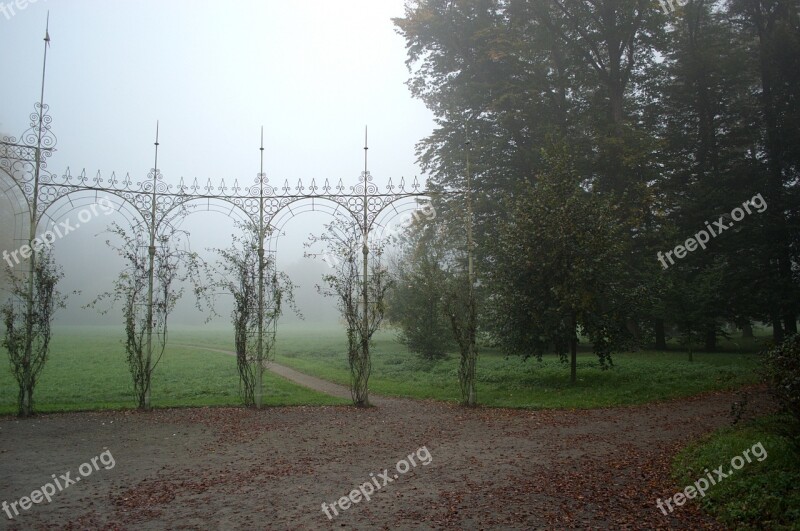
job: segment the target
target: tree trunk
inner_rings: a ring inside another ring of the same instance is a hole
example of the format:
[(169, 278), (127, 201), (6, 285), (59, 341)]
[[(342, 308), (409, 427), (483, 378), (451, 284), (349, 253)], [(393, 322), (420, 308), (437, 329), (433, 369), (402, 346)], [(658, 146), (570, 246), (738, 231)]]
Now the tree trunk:
[[(774, 67), (775, 55), (771, 38), (775, 36), (774, 27), (779, 27), (778, 20), (768, 18), (779, 14), (772, 15), (762, 18), (760, 11), (760, 4), (757, 4), (758, 15), (753, 11), (753, 22), (758, 32), (761, 83), (762, 87), (761, 96), (765, 126), (768, 178), (766, 193), (769, 204), (768, 216), (771, 229), (770, 239), (774, 250), (774, 257), (777, 261), (777, 277), (774, 282), (783, 299), (779, 302), (778, 316), (773, 316), (773, 336), (776, 342), (782, 342), (786, 335), (796, 332), (796, 301), (783, 297), (793, 285), (790, 235), (785, 215), (786, 195), (784, 187), (784, 174), (786, 149), (781, 132), (779, 107), (774, 87), (780, 85), (780, 79), (775, 79)], [(780, 325), (783, 318), (785, 329)]]
[(782, 324), (776, 312), (773, 310), (772, 314), (773, 338), (774, 343), (782, 343), (784, 340), (784, 334)]
[(638, 344), (641, 339), (642, 334), (641, 329), (639, 325), (638, 318), (627, 318), (625, 324), (627, 329), (634, 337)]
[(570, 373), (570, 383), (574, 385), (577, 379), (577, 324), (575, 314), (572, 317), (572, 322), (570, 342), (570, 352), (571, 356)]
[(32, 389), (27, 385), (23, 385), (21, 393), (18, 416), (24, 418), (32, 416), (33, 412), (32, 397)]
[(362, 379), (361, 390), (361, 399), (359, 404), (356, 404), (361, 407), (370, 407), (368, 392), (368, 382), (370, 374), (370, 363), (369, 340), (365, 338), (362, 339), (361, 362)]
[(655, 337), (655, 348), (658, 350), (667, 350), (665, 332), (665, 324), (663, 319), (656, 319), (654, 323)]
[(716, 352), (716, 343), (717, 339), (716, 334), (716, 330), (713, 328), (709, 328), (711, 329), (706, 330), (705, 337), (705, 352)]
[(749, 322), (744, 324), (742, 328), (742, 339), (747, 339), (751, 340), (754, 339), (754, 335), (753, 330), (751, 323), (750, 324)]

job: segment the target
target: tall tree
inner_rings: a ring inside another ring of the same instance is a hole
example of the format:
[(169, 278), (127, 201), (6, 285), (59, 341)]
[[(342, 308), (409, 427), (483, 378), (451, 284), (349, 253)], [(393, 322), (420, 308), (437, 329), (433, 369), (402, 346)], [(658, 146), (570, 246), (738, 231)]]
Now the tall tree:
[(422, 359), (433, 360), (444, 358), (453, 344), (448, 316), (446, 310), (446, 287), (449, 275), (445, 265), (447, 248), (437, 236), (437, 228), (420, 224), (414, 224), (398, 237), (401, 251), (392, 264), (393, 287), (387, 301), (389, 320), (399, 328), (399, 340)]
[(490, 267), (492, 284), (498, 290), (493, 298), (492, 317), (496, 324), (497, 338), (509, 353), (540, 356), (551, 347), (565, 360), (569, 354), (572, 382), (576, 382), (578, 332), (588, 335), (602, 365), (610, 362), (612, 350), (622, 348), (630, 338), (624, 324), (634, 296), (632, 288), (627, 285), (628, 269), (625, 259), (630, 244), (618, 219), (617, 207), (605, 197), (586, 191), (584, 178), (577, 171), (564, 144), (552, 149), (552, 170), (539, 176), (526, 192), (517, 197), (510, 221), (499, 229), (500, 235), (492, 251), (498, 260)]
[[(714, 2), (699, 0), (686, 6), (671, 16), (658, 90), (664, 104), (647, 110), (656, 113), (662, 126), (662, 148), (656, 157), (662, 169), (654, 187), (661, 209), (655, 214), (660, 228), (656, 241), (662, 248), (650, 250), (650, 256), (671, 249), (704, 228), (704, 223), (713, 221), (751, 197), (754, 191), (746, 154), (752, 143), (751, 134), (755, 120), (749, 100), (754, 80), (752, 69), (748, 68), (747, 50)], [(661, 293), (667, 299), (660, 309), (671, 308), (668, 316), (681, 331), (682, 337), (702, 337), (706, 351), (715, 350), (717, 336), (724, 322), (743, 310), (752, 293), (722, 295), (725, 280), (751, 278), (759, 269), (752, 257), (742, 251), (752, 249), (758, 238), (752, 238), (757, 221), (749, 221), (668, 269), (669, 281), (663, 283)], [(742, 232), (753, 239), (732, 235)]]
[(785, 334), (797, 334), (798, 298), (798, 233), (800, 229), (800, 183), (797, 178), (800, 173), (800, 87), (800, 3), (796, 0), (731, 0), (731, 12), (738, 20), (757, 40), (757, 61), (760, 78), (760, 105), (763, 118), (763, 156), (759, 155), (765, 169), (766, 181), (765, 197), (770, 206), (770, 222), (768, 232), (764, 235), (773, 243), (768, 250), (768, 267), (773, 277), (771, 298), (775, 303), (771, 317), (775, 340), (781, 342)]

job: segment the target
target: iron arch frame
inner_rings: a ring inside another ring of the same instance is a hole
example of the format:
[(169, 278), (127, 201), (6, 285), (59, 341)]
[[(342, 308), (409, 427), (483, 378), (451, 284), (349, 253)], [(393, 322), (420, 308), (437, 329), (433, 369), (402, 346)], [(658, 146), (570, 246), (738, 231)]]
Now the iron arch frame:
[[(167, 183), (158, 168), (158, 126), (156, 132), (153, 166), (142, 181), (136, 181), (128, 174), (121, 178), (113, 173), (106, 179), (98, 172), (91, 178), (83, 171), (74, 177), (68, 168), (60, 175), (47, 171), (47, 159), (52, 156), (57, 141), (50, 129), (52, 121), (46, 104), (37, 103), (31, 116), (31, 126), (20, 138), (4, 137), (0, 140), (0, 182), (6, 183), (0, 191), (21, 208), (15, 210), (15, 236), (32, 246), (41, 221), (48, 229), (64, 216), (79, 208), (91, 207), (105, 197), (133, 227), (141, 226), (150, 233), (150, 292), (148, 296), (148, 314), (152, 314), (153, 301), (152, 292), (156, 233), (163, 223), (180, 223), (181, 219), (197, 211), (215, 211), (232, 218), (250, 221), (259, 231), (259, 254), (276, 253), (282, 227), (296, 215), (312, 211), (326, 212), (334, 216), (349, 216), (363, 233), (364, 257), (363, 304), (368, 305), (366, 275), (369, 251), (368, 242), (373, 230), (384, 234), (390, 220), (417, 207), (420, 200), (430, 199), (434, 193), (424, 190), (416, 178), (408, 184), (403, 178), (396, 185), (391, 178), (382, 190), (375, 184), (367, 166), (367, 148), (365, 144), (365, 166), (356, 185), (346, 187), (341, 179), (333, 185), (327, 178), (320, 184), (313, 178), (307, 186), (300, 179), (293, 187), (286, 179), (282, 185), (272, 185), (263, 170), (263, 131), (261, 146), (261, 168), (252, 184), (241, 186), (237, 178), (230, 187), (223, 179), (215, 186), (209, 179), (204, 186), (195, 179), (188, 185), (182, 177), (177, 186)], [(264, 335), (275, 332), (267, 329), (259, 332), (259, 350), (258, 363), (261, 367), (261, 345)], [(261, 314), (271, 302), (260, 293), (259, 307)], [(28, 262), (29, 284), (32, 275), (35, 253)], [(27, 239), (24, 225), (25, 217), (29, 223)], [(260, 266), (261, 278), (265, 273), (264, 266)]]

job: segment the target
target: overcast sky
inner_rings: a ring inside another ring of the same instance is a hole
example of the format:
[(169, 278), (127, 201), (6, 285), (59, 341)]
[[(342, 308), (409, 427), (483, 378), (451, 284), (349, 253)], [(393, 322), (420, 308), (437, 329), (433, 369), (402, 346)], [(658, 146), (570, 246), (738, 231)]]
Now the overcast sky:
[[(58, 141), (56, 154), (49, 161), (49, 170), (61, 174), (68, 166), (75, 175), (85, 168), (91, 176), (99, 170), (105, 175), (130, 173), (135, 182), (144, 179), (152, 165), (156, 120), (160, 121), (159, 167), (167, 182), (177, 185), (180, 178), (251, 183), (259, 170), (259, 134), (263, 124), (265, 140), (265, 170), (272, 183), (342, 179), (347, 186), (355, 184), (363, 167), (364, 126), (370, 125), (370, 170), (378, 183), (419, 175), (413, 146), (433, 129), (432, 117), (421, 102), (412, 99), (405, 82), (408, 78), (404, 40), (396, 34), (390, 18), (403, 15), (403, 0), (312, 0), (303, 2), (249, 1), (160, 1), (36, 0), (20, 10), (3, 0), (5, 12), (0, 14), (0, 48), (3, 52), (3, 81), (0, 85), (0, 132), (17, 136), (29, 126), (29, 115), (39, 97), (46, 16), (50, 11), (50, 38), (45, 95)], [(59, 250), (68, 278), (93, 277), (86, 269), (86, 255), (99, 228), (90, 234), (71, 234), (72, 243)], [(313, 215), (286, 228), (292, 251), (283, 261), (283, 267), (300, 258), (299, 243), (311, 232), (321, 232), (321, 218)], [(195, 243), (202, 248), (230, 239), (231, 226), (222, 221), (216, 233)], [(67, 247), (83, 256), (64, 256)], [(184, 227), (195, 233), (202, 224)]]
[(140, 173), (146, 173), (151, 166), (156, 119), (161, 121), (161, 169), (167, 180), (175, 183), (180, 176), (210, 178), (233, 176), (252, 180), (258, 171), (259, 127), (265, 126), (267, 172), (276, 179), (322, 177), (356, 179), (362, 167), (363, 127), (370, 124), (371, 171), (377, 178), (417, 175), (413, 145), (432, 129), (431, 115), (420, 102), (412, 99), (404, 83), (408, 77), (403, 39), (395, 33), (390, 18), (403, 15), (403, 0), (362, 0), (286, 2), (266, 1), (161, 1), (39, 0), (8, 18), (0, 14), (0, 45), (4, 51), (0, 130), (16, 135), (28, 126), (28, 115), (39, 95), (46, 10), (50, 10), (50, 44), (45, 101), (49, 104), (59, 145), (50, 167)]

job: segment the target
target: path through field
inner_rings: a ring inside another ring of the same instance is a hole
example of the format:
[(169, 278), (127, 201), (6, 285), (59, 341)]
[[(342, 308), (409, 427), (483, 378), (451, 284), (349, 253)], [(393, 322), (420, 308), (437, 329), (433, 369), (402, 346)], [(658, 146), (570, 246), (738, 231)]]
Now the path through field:
[[(351, 392), (347, 387), (300, 372), (292, 368), (270, 361), (265, 365), (268, 370), (284, 378), (304, 387), (335, 397), (351, 400)], [(183, 347), (209, 351), (232, 356), (237, 355), (233, 352), (228, 350), (197, 346), (193, 345), (175, 345)], [(385, 405), (395, 400), (377, 395), (370, 394), (370, 400), (371, 404), (376, 406)]]
[[(719, 529), (693, 505), (680, 506), (668, 517), (656, 509), (655, 498), (669, 496), (683, 487), (670, 481), (668, 466), (673, 453), (692, 439), (728, 423), (733, 393), (711, 393), (698, 397), (643, 406), (582, 411), (534, 411), (477, 408), (469, 410), (438, 402), (397, 399), (376, 400), (378, 407), (362, 410), (349, 407), (298, 407), (251, 410), (228, 408), (159, 410), (151, 413), (111, 412), (46, 415), (30, 420), (0, 419), (0, 499), (11, 503), (69, 470), (75, 479), (80, 465), (108, 449), (116, 462), (112, 470), (101, 468), (54, 496), (52, 502), (35, 505), (10, 521), (3, 512), (0, 528), (217, 529), (461, 529), (516, 528)], [(329, 519), (322, 509), (374, 479), (382, 488), (352, 506)], [(349, 392), (344, 388), (282, 368), (272, 367), (290, 379), (326, 392)], [(758, 390), (750, 401), (752, 414), (772, 408), (766, 394)], [(400, 475), (395, 466), (405, 459), (409, 472)], [(386, 479), (377, 479), (387, 469)]]

